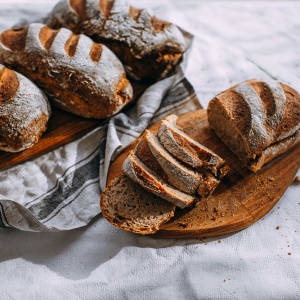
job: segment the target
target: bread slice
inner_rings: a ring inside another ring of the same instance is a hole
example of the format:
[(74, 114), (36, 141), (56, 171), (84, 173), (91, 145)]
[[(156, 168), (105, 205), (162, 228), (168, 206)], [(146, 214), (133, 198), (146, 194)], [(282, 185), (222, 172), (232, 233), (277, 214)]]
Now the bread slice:
[(282, 153), (288, 150), (300, 141), (300, 95), (293, 89), (287, 85), (276, 81), (268, 81), (248, 80), (230, 88), (214, 97), (210, 102), (208, 106), (208, 120), (210, 125), (223, 142), (231, 149), (248, 168), (254, 172), (258, 171), (263, 165)]
[(111, 224), (128, 231), (141, 234), (154, 234), (160, 227), (164, 223), (174, 216), (175, 206), (170, 203), (159, 198), (158, 197), (142, 188), (139, 184), (135, 183), (124, 174), (122, 174), (112, 180), (101, 195), (100, 205), (103, 215)]
[(206, 169), (210, 171), (218, 178), (222, 178), (229, 170), (228, 166), (226, 165), (224, 160), (215, 153), (203, 145), (199, 143), (191, 138), (176, 126), (176, 121), (178, 117), (174, 115), (170, 115), (167, 119), (162, 121), (158, 131), (158, 136), (159, 140), (164, 147), (177, 158), (183, 162), (194, 168), (201, 169)]
[(166, 182), (162, 180), (162, 178), (149, 168), (131, 151), (125, 160), (122, 167), (125, 174), (131, 178), (131, 179), (139, 184), (144, 188), (154, 194), (181, 208), (184, 208), (190, 206), (201, 198), (183, 192), (174, 187)]
[(134, 153), (144, 164), (161, 177), (161, 178), (180, 190), (189, 194), (194, 194), (196, 191), (201, 181), (203, 181), (203, 175), (199, 172), (188, 167), (182, 163), (170, 154), (160, 143), (158, 139), (155, 134), (148, 130), (146, 130), (145, 134), (135, 148)]

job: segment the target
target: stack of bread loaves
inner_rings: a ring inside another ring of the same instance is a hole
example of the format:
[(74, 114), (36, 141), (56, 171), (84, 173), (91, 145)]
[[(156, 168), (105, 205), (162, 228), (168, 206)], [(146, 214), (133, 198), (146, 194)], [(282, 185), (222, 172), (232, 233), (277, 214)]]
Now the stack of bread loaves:
[[(125, 69), (132, 78), (150, 81), (155, 81), (170, 75), (179, 63), (186, 46), (182, 32), (175, 25), (158, 20), (146, 10), (141, 10), (131, 7), (126, 0), (111, 0), (107, 1), (99, 0), (64, 0), (59, 2), (48, 16), (45, 24), (35, 23), (2, 32), (0, 36), (0, 62), (7, 67), (22, 74), (32, 81), (48, 95), (51, 104), (74, 114), (87, 118), (107, 118), (117, 113), (133, 100), (133, 92), (131, 84), (126, 76)], [(32, 139), (23, 143), (27, 145), (32, 144)], [(7, 135), (2, 127), (2, 137)], [(0, 142), (5, 144), (4, 140)]]
[[(111, 182), (102, 195), (101, 200), (101, 208), (104, 216), (113, 224), (126, 230), (144, 234), (153, 233), (159, 229), (160, 225), (168, 220), (173, 216), (175, 207), (184, 208), (193, 206), (202, 198), (206, 198), (210, 196), (229, 169), (224, 160), (215, 153), (192, 139), (176, 126), (177, 116), (171, 115), (161, 122), (157, 135), (153, 132), (147, 130), (139, 142), (126, 158), (123, 164), (123, 171), (131, 180), (126, 179), (125, 175), (121, 175)], [(137, 191), (134, 195), (131, 191), (133, 189)], [(155, 209), (151, 208), (155, 204)]]

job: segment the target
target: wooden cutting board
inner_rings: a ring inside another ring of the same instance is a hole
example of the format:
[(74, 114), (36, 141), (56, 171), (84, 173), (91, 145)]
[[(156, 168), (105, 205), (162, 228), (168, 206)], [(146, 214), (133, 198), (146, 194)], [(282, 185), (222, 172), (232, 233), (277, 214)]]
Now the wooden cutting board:
[[(201, 200), (198, 206), (194, 208), (180, 209), (176, 207), (175, 217), (161, 227), (162, 228), (154, 236), (166, 238), (197, 238), (227, 234), (241, 230), (251, 225), (264, 216), (272, 209), (292, 182), (300, 166), (300, 144), (267, 164), (258, 173), (252, 173), (242, 165), (238, 159), (220, 140), (208, 126), (206, 110), (199, 110), (182, 115), (179, 118), (178, 123), (190, 137), (208, 147), (225, 159), (231, 169), (229, 173), (224, 177), (219, 185), (210, 198)], [(111, 166), (109, 173), (108, 182), (118, 175), (122, 173), (121, 166), (129, 151), (134, 148), (137, 141), (117, 158)], [(149, 129), (156, 131), (159, 128), (157, 123)]]

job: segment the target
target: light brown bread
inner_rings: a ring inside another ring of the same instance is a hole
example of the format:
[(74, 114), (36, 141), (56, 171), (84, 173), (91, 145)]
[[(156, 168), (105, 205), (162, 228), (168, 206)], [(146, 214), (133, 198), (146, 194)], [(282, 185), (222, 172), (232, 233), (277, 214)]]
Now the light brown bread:
[(50, 105), (47, 98), (43, 92), (29, 80), (20, 74), (0, 65), (0, 150), (8, 152), (17, 152), (22, 151), (34, 145), (40, 138), (46, 129), (51, 113)]
[(160, 176), (150, 169), (131, 151), (124, 161), (122, 168), (125, 174), (129, 177), (135, 182), (139, 184), (145, 189), (157, 196), (168, 201), (173, 204), (181, 208), (184, 208), (190, 206), (196, 202), (201, 198), (198, 196), (188, 194), (181, 191), (164, 181), (162, 179)]
[(72, 113), (88, 118), (104, 118), (112, 116), (119, 111), (132, 100), (132, 88), (125, 75), (125, 71), (120, 61), (106, 46), (95, 43), (89, 38), (83, 35), (75, 35), (69, 30), (64, 28), (57, 30), (53, 30), (42, 24), (35, 23), (20, 29), (4, 31), (0, 36), (0, 62), (21, 73), (34, 82), (48, 94), (52, 103), (56, 106)]
[(224, 160), (211, 150), (192, 139), (179, 128), (175, 125), (178, 117), (174, 115), (169, 115), (166, 119), (162, 121), (158, 131), (158, 136), (159, 140), (164, 147), (177, 158), (188, 165), (192, 167), (203, 171), (204, 169), (208, 170), (215, 176), (220, 179), (229, 171), (229, 167), (226, 165)]
[(154, 16), (148, 10), (135, 8), (129, 5), (128, 0), (62, 0), (56, 5), (46, 21), (46, 24), (52, 28), (57, 29), (63, 27), (68, 28), (76, 33), (82, 33), (90, 37), (96, 42), (100, 42), (108, 46), (119, 58), (122, 62), (130, 76), (139, 80), (148, 80), (155, 81), (163, 78), (170, 74), (179, 63), (186, 48), (185, 40), (181, 31), (173, 24), (158, 19)]
[(105, 189), (101, 196), (100, 205), (103, 216), (111, 223), (117, 227), (136, 233), (143, 234), (154, 234), (160, 227), (164, 223), (174, 216), (175, 206), (168, 202), (161, 199), (144, 189), (138, 184), (129, 179), (130, 178), (123, 174), (115, 178)]
[(249, 80), (232, 87), (213, 98), (208, 105), (208, 120), (210, 125), (226, 145), (238, 156), (240, 160), (254, 172), (258, 171), (265, 164), (280, 154), (286, 151), (295, 145), (300, 141), (300, 94), (289, 86), (283, 83), (275, 81), (267, 81)]

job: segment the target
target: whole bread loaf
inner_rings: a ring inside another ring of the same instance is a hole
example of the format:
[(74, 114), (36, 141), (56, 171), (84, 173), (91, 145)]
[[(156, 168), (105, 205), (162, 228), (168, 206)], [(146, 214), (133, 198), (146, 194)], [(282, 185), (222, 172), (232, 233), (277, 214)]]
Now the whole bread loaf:
[(183, 53), (186, 49), (185, 39), (181, 31), (175, 25), (158, 19), (154, 16), (148, 10), (135, 8), (129, 5), (128, 0), (62, 0), (56, 5), (46, 21), (46, 24), (52, 28), (57, 29), (63, 27), (68, 28), (76, 33), (82, 33), (90, 37), (96, 42), (100, 42), (108, 46), (119, 58), (125, 67), (128, 74), (135, 79), (156, 81), (165, 77), (173, 70), (180, 61)]
[(283, 83), (276, 81), (270, 81), (248, 80), (232, 87), (213, 98), (208, 105), (208, 120), (210, 125), (225, 144), (238, 156), (240, 160), (254, 172), (258, 171), (263, 165), (282, 153), (288, 150), (300, 141), (300, 97), (299, 93), (289, 86)]
[(109, 184), (101, 196), (100, 206), (103, 216), (111, 223), (116, 226), (125, 230), (141, 234), (153, 234), (159, 229), (162, 224), (167, 222), (170, 218), (174, 216), (175, 206), (168, 202), (163, 200), (144, 189), (138, 184), (129, 179), (130, 178), (123, 174), (118, 176), (113, 180)]
[(50, 105), (47, 98), (43, 92), (29, 80), (20, 74), (0, 65), (0, 150), (11, 152), (19, 152), (34, 145), (40, 138), (46, 129), (51, 112)]
[(114, 115), (132, 100), (132, 88), (125, 75), (124, 68), (116, 56), (105, 46), (94, 42), (89, 38), (83, 35), (75, 35), (69, 30), (64, 28), (57, 30), (53, 30), (42, 24), (33, 23), (28, 26), (14, 30), (8, 30), (3, 32), (0, 37), (0, 62), (24, 75), (30, 79), (46, 92), (55, 106), (75, 114), (88, 118), (105, 118)]

